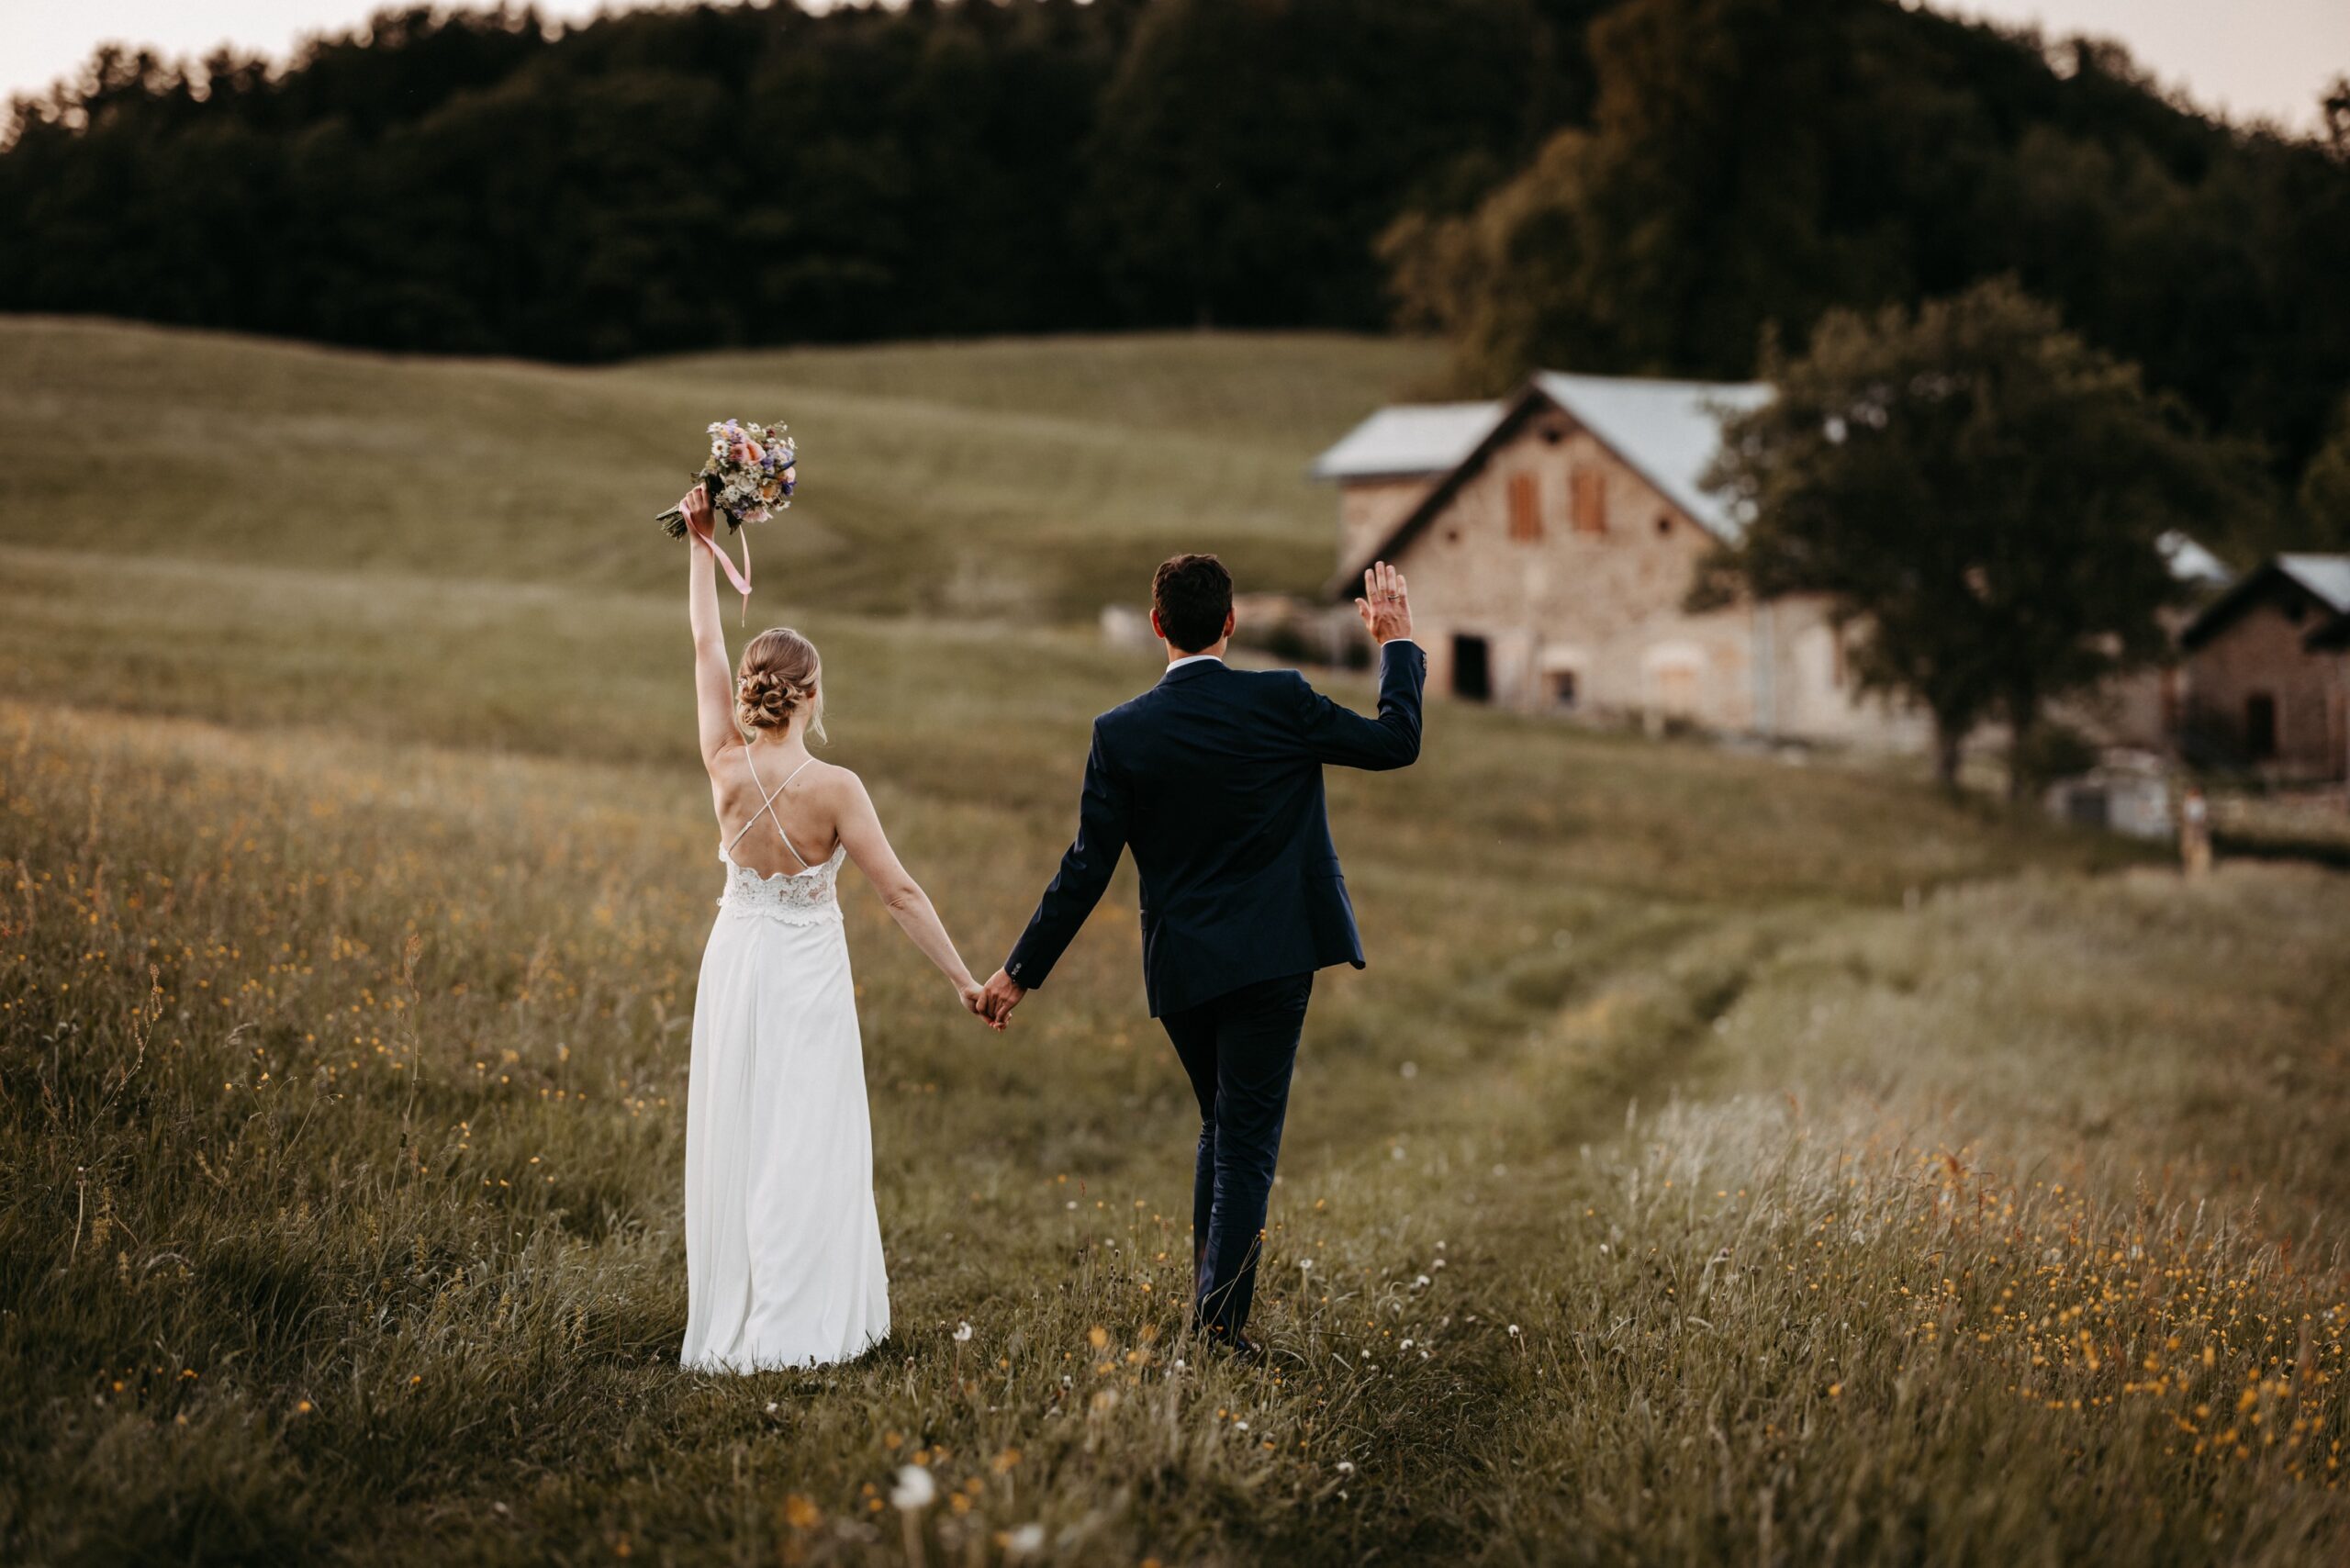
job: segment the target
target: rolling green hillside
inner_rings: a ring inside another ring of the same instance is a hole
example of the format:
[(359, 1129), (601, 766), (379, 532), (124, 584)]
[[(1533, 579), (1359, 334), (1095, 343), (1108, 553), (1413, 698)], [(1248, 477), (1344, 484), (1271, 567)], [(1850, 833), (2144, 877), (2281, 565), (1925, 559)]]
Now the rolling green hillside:
[(782, 418), (804, 452), (801, 498), (753, 539), (754, 565), (786, 602), (871, 612), (936, 612), (1004, 620), (1089, 618), (1102, 602), (1142, 598), (1150, 564), (1183, 547), (1223, 551), (1250, 587), (1308, 589), (1328, 574), (1334, 553), (1334, 499), (1303, 476), (1312, 456), (1364, 413), (1432, 369), (1436, 351), (1423, 344), (1329, 335), (1076, 338), (707, 355), (585, 371), (506, 362), (394, 358), (224, 336), (79, 320), (0, 319), (0, 542), (476, 579), (492, 576), (612, 588), (664, 584), (671, 559), (649, 521), (684, 488), (713, 417)]

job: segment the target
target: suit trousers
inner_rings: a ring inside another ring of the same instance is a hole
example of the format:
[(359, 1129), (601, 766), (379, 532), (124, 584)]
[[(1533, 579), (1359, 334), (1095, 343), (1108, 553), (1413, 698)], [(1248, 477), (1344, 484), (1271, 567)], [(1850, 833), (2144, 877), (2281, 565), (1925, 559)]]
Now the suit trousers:
[(1161, 1019), (1192, 1085), (1202, 1116), (1194, 1178), (1195, 1327), (1237, 1341), (1249, 1314), (1292, 1071), (1315, 977), (1309, 972), (1254, 982)]

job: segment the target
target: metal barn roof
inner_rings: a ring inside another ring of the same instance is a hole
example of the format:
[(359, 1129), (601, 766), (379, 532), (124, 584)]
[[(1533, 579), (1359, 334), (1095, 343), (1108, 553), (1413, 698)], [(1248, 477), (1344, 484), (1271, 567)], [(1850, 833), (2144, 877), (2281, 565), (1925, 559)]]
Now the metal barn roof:
[(1309, 475), (1316, 479), (1359, 479), (1430, 476), (1449, 470), (1470, 454), (1500, 418), (1505, 406), (1498, 401), (1391, 406), (1373, 413), (1315, 459)]
[[(1763, 384), (1689, 382), (1539, 372), (1530, 384), (1587, 427), (1703, 526), (1725, 536), (1735, 532), (1736, 523), (1719, 499), (1705, 492), (1700, 482), (1719, 443), (1719, 418), (1726, 412), (1746, 412), (1770, 400), (1771, 389)], [(1315, 459), (1312, 477), (1340, 480), (1446, 474), (1473, 454), (1512, 405), (1505, 401), (1393, 405), (1372, 414)]]
[(2216, 555), (2183, 532), (2172, 530), (2160, 536), (2156, 543), (2176, 578), (2183, 582), (2223, 587), (2233, 581), (2233, 575)]
[(1533, 379), (1537, 386), (1634, 467), (1700, 525), (1725, 538), (1735, 536), (1740, 525), (1721, 498), (1705, 490), (1701, 481), (1720, 446), (1720, 423), (1724, 415), (1749, 412), (1768, 403), (1774, 394), (1767, 384), (1686, 382), (1539, 372)]
[(2281, 554), (2275, 558), (2277, 567), (2330, 607), (2337, 614), (2350, 613), (2350, 554)]
[(2344, 624), (2350, 624), (2350, 554), (2280, 554), (2262, 565), (2202, 610), (2182, 631), (2181, 642), (2190, 649), (2202, 644), (2258, 599), (2266, 588), (2280, 578), (2289, 581), (2328, 609), (2333, 619), (2309, 634), (2311, 645), (2331, 644)]

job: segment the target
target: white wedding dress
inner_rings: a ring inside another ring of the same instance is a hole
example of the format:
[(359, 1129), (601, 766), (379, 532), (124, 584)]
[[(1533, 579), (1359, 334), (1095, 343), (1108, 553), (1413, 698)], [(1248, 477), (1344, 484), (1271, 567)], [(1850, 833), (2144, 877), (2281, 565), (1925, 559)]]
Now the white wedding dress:
[[(856, 1358), (888, 1334), (887, 1281), (872, 1183), (871, 1136), (854, 985), (835, 885), (845, 847), (811, 868), (791, 845), (773, 805), (792, 780), (787, 777), (747, 823), (720, 852), (727, 881), (701, 965), (694, 1012), (688, 1103), (685, 1215), (689, 1304), (681, 1362), (688, 1369), (733, 1372), (827, 1364)], [(764, 816), (803, 869), (767, 876), (735, 863), (732, 851)]]

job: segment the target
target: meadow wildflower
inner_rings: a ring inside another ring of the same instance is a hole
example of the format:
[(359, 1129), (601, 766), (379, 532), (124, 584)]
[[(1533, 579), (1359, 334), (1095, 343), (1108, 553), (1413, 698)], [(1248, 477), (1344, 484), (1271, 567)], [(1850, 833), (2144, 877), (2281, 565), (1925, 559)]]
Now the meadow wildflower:
[(890, 1496), (891, 1506), (902, 1511), (917, 1511), (930, 1506), (937, 1495), (936, 1485), (930, 1471), (922, 1465), (909, 1463), (899, 1468)]

